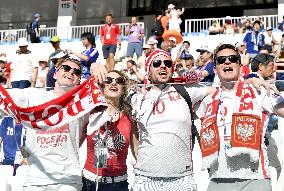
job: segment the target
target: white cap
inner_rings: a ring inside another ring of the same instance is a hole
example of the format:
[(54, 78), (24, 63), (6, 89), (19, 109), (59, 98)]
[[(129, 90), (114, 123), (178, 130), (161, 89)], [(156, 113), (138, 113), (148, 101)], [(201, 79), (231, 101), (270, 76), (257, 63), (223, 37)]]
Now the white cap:
[(18, 46), (28, 46), (28, 42), (26, 38), (19, 38), (18, 41)]
[(231, 16), (226, 16), (225, 18), (226, 20), (230, 20), (231, 18)]
[(149, 45), (157, 44), (158, 42), (158, 41), (152, 38), (149, 38), (147, 42), (148, 46)]
[(151, 48), (149, 44), (144, 44), (143, 47), (143, 49), (150, 49)]
[(246, 44), (242, 41), (238, 42), (235, 44), (236, 49), (237, 48), (242, 45), (244, 45)]
[(208, 52), (213, 53), (214, 51), (215, 50), (211, 47), (207, 45), (202, 45), (201, 48), (200, 48), (195, 51), (200, 52)]
[(168, 9), (174, 9), (175, 7), (175, 5), (171, 4), (169, 4), (168, 7)]
[(176, 42), (176, 38), (172, 36), (170, 38), (169, 36), (169, 41), (173, 41)]

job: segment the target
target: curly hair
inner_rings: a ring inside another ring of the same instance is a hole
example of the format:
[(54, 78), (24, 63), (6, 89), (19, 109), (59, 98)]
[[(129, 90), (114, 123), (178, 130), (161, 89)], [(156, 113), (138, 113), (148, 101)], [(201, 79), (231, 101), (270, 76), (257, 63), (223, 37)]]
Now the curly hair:
[[(119, 110), (124, 112), (128, 117), (131, 117), (132, 115), (132, 108), (129, 96), (128, 95), (128, 86), (130, 85), (130, 81), (126, 75), (123, 72), (115, 70), (111, 70), (113, 71), (109, 71), (108, 73), (114, 72), (118, 74), (119, 76), (123, 78), (125, 83), (124, 84), (122, 88), (123, 93), (122, 94), (119, 100)], [(102, 89), (106, 88), (104, 84), (99, 84)]]

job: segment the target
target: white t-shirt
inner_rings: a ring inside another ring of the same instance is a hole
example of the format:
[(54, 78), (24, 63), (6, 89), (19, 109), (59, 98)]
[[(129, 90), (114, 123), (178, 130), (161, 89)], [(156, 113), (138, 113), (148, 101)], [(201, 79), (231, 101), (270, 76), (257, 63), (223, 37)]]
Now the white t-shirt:
[[(268, 165), (269, 163), (267, 155), (267, 148), (264, 142), (264, 138), (263, 137), (261, 145), (263, 152), (263, 156), (264, 160), (259, 159), (259, 162), (257, 163), (250, 162), (250, 159), (248, 155), (242, 154), (232, 157), (227, 156), (226, 152), (230, 152), (230, 149), (226, 149), (226, 140), (231, 140), (231, 132), (232, 116), (235, 107), (238, 107), (235, 102), (236, 98), (236, 91), (223, 91), (223, 107), (220, 104), (217, 117), (217, 125), (219, 129), (220, 143), (220, 148), (218, 157), (218, 161), (211, 165), (210, 172), (210, 178), (229, 178), (252, 179), (262, 179), (266, 177), (264, 177), (262, 168), (264, 168), (269, 177)], [(274, 113), (274, 106), (283, 101), (284, 101), (283, 97), (273, 94), (268, 97), (265, 90), (261, 88), (261, 94), (258, 94), (255, 90), (254, 92), (256, 96), (256, 103), (257, 107), (253, 109), (253, 114), (261, 114), (262, 111), (266, 111), (269, 113)], [(206, 105), (212, 102), (211, 96), (207, 96), (202, 102), (196, 114), (200, 117), (204, 117), (206, 109)], [(268, 124), (269, 114), (264, 121), (263, 131), (262, 135), (264, 136)], [(225, 122), (222, 121), (221, 108), (224, 108), (225, 118)], [(224, 131), (224, 123), (225, 123), (226, 131)]]
[[(26, 186), (33, 185), (63, 184), (81, 184), (82, 179), (81, 172), (82, 170), (79, 163), (79, 139), (82, 132), (82, 128), (89, 124), (95, 125), (88, 114), (87, 114), (78, 119), (74, 120), (67, 124), (57, 128), (50, 128), (47, 130), (39, 130), (28, 128), (26, 135), (26, 149), (30, 155), (28, 159), (29, 166), (24, 185)], [(30, 88), (25, 90), (13, 89), (10, 92), (13, 98), (20, 97), (19, 99), (15, 99), (16, 104), (23, 107), (38, 105), (56, 98), (56, 95), (51, 91), (45, 91), (41, 89)], [(102, 125), (102, 121), (107, 121), (107, 118), (101, 117), (98, 126)]]
[[(134, 173), (145, 176), (156, 177), (179, 177), (193, 174), (192, 173), (191, 150), (191, 115), (186, 101), (178, 94), (173, 86), (169, 85), (162, 91), (152, 89), (144, 96), (141, 94), (137, 94), (132, 97), (133, 111), (138, 123), (140, 144), (138, 150), (137, 162), (134, 167)], [(207, 87), (186, 87), (193, 104), (204, 98), (206, 93)]]
[(31, 53), (27, 54), (16, 54), (12, 62), (11, 66), (11, 70), (13, 70), (12, 74), (11, 75), (11, 81), (15, 81), (26, 80), (30, 81), (32, 80), (33, 70), (38, 67), (38, 63), (33, 61), (33, 58)]

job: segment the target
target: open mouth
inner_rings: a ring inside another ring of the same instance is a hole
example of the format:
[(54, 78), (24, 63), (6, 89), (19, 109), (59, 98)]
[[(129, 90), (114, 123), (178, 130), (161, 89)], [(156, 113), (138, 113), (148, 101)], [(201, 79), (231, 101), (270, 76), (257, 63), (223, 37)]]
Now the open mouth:
[(64, 75), (63, 78), (71, 80), (73, 80), (73, 77), (68, 75)]
[(233, 68), (231, 67), (226, 67), (222, 70), (225, 72), (232, 72), (233, 70)]
[(165, 71), (160, 71), (159, 74), (161, 76), (166, 76), (167, 74), (167, 72)]
[(118, 90), (118, 88), (113, 86), (108, 89), (113, 92), (119, 91)]

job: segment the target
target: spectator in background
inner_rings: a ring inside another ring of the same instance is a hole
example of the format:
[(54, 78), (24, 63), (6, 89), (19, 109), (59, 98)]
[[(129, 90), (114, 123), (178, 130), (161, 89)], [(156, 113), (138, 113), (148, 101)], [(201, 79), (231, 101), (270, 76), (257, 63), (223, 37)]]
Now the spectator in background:
[(178, 56), (179, 48), (177, 47), (176, 40), (177, 42), (176, 38), (171, 36), (170, 38), (169, 36), (170, 48), (170, 54), (173, 62), (175, 62), (177, 60)]
[(4, 41), (7, 42), (15, 42), (16, 40), (17, 35), (17, 31), (12, 31), (13, 29), (13, 25), (14, 24), (10, 23), (8, 25), (8, 31), (6, 32), (5, 33)]
[(124, 71), (124, 72), (129, 79), (137, 83), (139, 83), (143, 82), (144, 78), (144, 68), (139, 68), (135, 62), (136, 61), (130, 60), (128, 60), (127, 63), (127, 67)]
[(119, 50), (121, 46), (121, 32), (118, 25), (114, 24), (113, 23), (113, 18), (112, 14), (108, 14), (106, 17), (106, 23), (102, 28), (100, 34), (100, 39), (102, 46), (102, 48), (104, 59), (106, 59), (106, 67), (107, 71), (111, 71), (113, 70), (115, 66), (115, 62), (114, 58), (116, 51), (118, 45)]
[(238, 23), (239, 33), (239, 34), (248, 33), (246, 32), (251, 31), (253, 27), (252, 26), (250, 19), (248, 19), (245, 15), (244, 17), (241, 21), (241, 22)]
[(213, 50), (207, 45), (204, 45), (200, 47), (202, 48), (197, 49), (196, 51), (200, 53), (199, 60), (200, 65), (195, 70), (199, 73), (201, 80), (202, 78), (201, 82), (213, 82), (214, 80), (215, 75), (214, 70), (213, 54)]
[(151, 52), (155, 50), (151, 49), (152, 47), (148, 44), (144, 44), (143, 47), (143, 51), (142, 56), (138, 59), (136, 63), (139, 69), (140, 68), (144, 68), (145, 66), (145, 62), (147, 57)]
[(251, 69), (252, 73), (245, 77), (246, 79), (254, 77), (259, 78), (264, 80), (268, 80), (272, 79), (273, 75), (275, 71), (274, 60), (275, 57), (271, 55), (265, 53), (261, 53), (252, 59), (251, 64)]
[(12, 88), (18, 88), (22, 89), (30, 87), (30, 86), (35, 87), (38, 71), (38, 65), (39, 64), (34, 61), (34, 57), (31, 52), (28, 48), (28, 43), (26, 39), (27, 38), (19, 38), (18, 43), (19, 49), (17, 50), (15, 55), (13, 56), (13, 60), (11, 66), (11, 82)]
[(69, 49), (68, 48), (68, 52), (73, 54), (80, 58), (80, 62), (82, 66), (82, 80), (84, 80), (88, 79), (91, 75), (91, 73), (90, 68), (92, 63), (96, 62), (97, 58), (98, 58), (99, 54), (98, 50), (96, 49), (95, 36), (90, 32), (86, 32), (81, 35), (82, 45), (87, 49), (81, 53), (74, 52), (73, 50)]
[(245, 36), (243, 41), (245, 42), (247, 49), (247, 53), (248, 53), (250, 58), (252, 58), (256, 56), (259, 52), (259, 47), (260, 47), (264, 46), (265, 38), (265, 36), (264, 35), (260, 33), (260, 26), (261, 22), (257, 20), (253, 22), (253, 31), (249, 32), (247, 32)]
[(150, 47), (151, 51), (153, 51), (157, 49), (157, 47), (158, 41), (151, 37), (150, 37), (147, 42), (147, 43)]
[(163, 41), (161, 44), (161, 49), (169, 53), (170, 55), (170, 42), (168, 41)]
[(0, 74), (1, 72), (0, 79), (0, 83), (5, 86), (10, 87), (10, 69), (11, 63), (7, 63), (7, 59), (5, 54), (1, 54), (0, 57)]
[(175, 5), (171, 4), (169, 4), (168, 7), (169, 18), (168, 25), (169, 26), (168, 29), (170, 30), (174, 30), (178, 32), (181, 32), (180, 26), (182, 22), (181, 18), (179, 17), (183, 14), (185, 10), (183, 7), (180, 11), (180, 9), (175, 9)]
[(38, 13), (37, 12), (34, 16), (34, 18), (32, 22), (31, 23), (31, 30), (30, 37), (31, 43), (40, 43), (40, 34), (39, 25), (39, 21), (41, 17), (42, 16)]
[(213, 35), (220, 34), (222, 31), (222, 27), (221, 29), (219, 22), (218, 24), (217, 20), (213, 20), (212, 23), (211, 27), (210, 25), (208, 29), (209, 35)]
[(39, 65), (38, 73), (35, 87), (45, 87), (46, 83), (47, 74), (49, 70), (49, 68), (47, 66), (47, 62), (46, 58), (43, 58), (38, 61)]
[(16, 121), (11, 117), (6, 116), (1, 120), (0, 129), (0, 146), (1, 148), (3, 144), (4, 157), (3, 161), (0, 161), (2, 166), (3, 165), (10, 165), (14, 167), (13, 176), (17, 175), (16, 174), (16, 170), (20, 165), (25, 164), (26, 164), (26, 160), (23, 157), (20, 150), (21, 150), (22, 145), (23, 147), (25, 143), (25, 129), (22, 124), (17, 121)]
[(165, 13), (161, 15), (163, 15), (161, 19), (161, 21), (164, 31), (168, 30), (168, 26), (169, 28), (168, 24), (170, 17), (168, 10), (166, 10), (163, 12)]
[(164, 32), (164, 28), (163, 28), (161, 20), (162, 16), (163, 16), (162, 11), (158, 11), (155, 16), (154, 25), (152, 29), (151, 30), (151, 35), (153, 36), (156, 41), (157, 39), (157, 47), (160, 48), (161, 46), (161, 44), (163, 40), (162, 36)]
[[(276, 65), (276, 80), (280, 80), (284, 80), (284, 34), (282, 34), (282, 36), (275, 55), (276, 55), (275, 63)], [(284, 91), (284, 83), (282, 82), (278, 82), (276, 81), (276, 86), (279, 91)]]
[(128, 42), (127, 53), (126, 55), (130, 61), (133, 57), (134, 53), (138, 56), (137, 57), (138, 60), (141, 55), (142, 57), (142, 48), (144, 33), (144, 29), (140, 26), (138, 26), (137, 21), (137, 17), (133, 17), (132, 16), (130, 25), (126, 27), (125, 31), (125, 35), (128, 35)]
[(190, 54), (185, 54), (187, 55), (182, 55), (180, 59), (181, 59), (182, 64), (183, 68), (186, 68), (184, 69), (190, 70), (194, 65), (194, 57)]
[(264, 26), (265, 28), (264, 20), (263, 22), (263, 17), (259, 16), (258, 17), (257, 15), (256, 20), (260, 21), (260, 32), (263, 32), (265, 30)]
[(235, 45), (236, 49), (237, 47), (238, 53), (241, 57), (241, 64), (245, 66), (249, 66), (249, 62), (250, 60), (249, 56), (247, 52), (246, 46), (244, 42), (237, 42)]
[[(282, 17), (282, 21), (278, 23), (278, 29), (283, 32), (284, 30), (284, 14)], [(279, 18), (279, 20), (280, 20), (280, 19)]]
[(189, 51), (190, 46), (190, 42), (188, 41), (183, 41), (182, 45), (179, 49), (179, 50), (177, 54), (177, 59), (180, 59), (182, 57), (186, 57), (186, 55), (190, 55), (190, 49)]
[(236, 27), (232, 22), (232, 20), (230, 16), (226, 16), (225, 20), (225, 24), (223, 26), (223, 34), (235, 34), (236, 28)]
[(60, 48), (60, 38), (57, 36), (53, 36), (50, 41), (50, 44), (51, 42), (53, 49), (54, 47), (54, 52), (50, 54), (48, 61), (48, 65), (46, 66), (50, 69), (49, 70), (47, 74), (46, 80), (46, 84), (47, 90), (49, 90), (53, 88), (55, 84), (54, 74), (56, 70), (56, 68), (55, 63), (50, 59), (52, 58), (59, 53), (64, 51)]
[(273, 34), (273, 30), (272, 27), (267, 27), (266, 30), (267, 31), (263, 33), (265, 38), (264, 37), (264, 41), (265, 45), (266, 45), (270, 46), (272, 51), (274, 50), (274, 45), (278, 44), (278, 43)]

